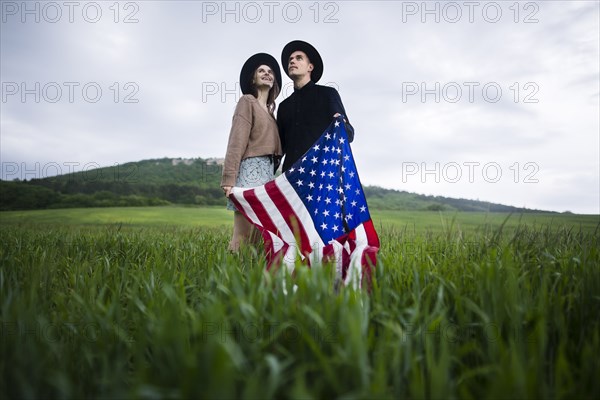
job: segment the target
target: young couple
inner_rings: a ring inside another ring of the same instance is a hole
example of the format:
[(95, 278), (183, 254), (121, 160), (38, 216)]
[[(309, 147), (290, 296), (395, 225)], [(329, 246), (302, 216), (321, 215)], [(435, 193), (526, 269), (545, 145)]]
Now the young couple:
[[(279, 94), (282, 84), (279, 64), (270, 54), (260, 53), (251, 56), (243, 65), (240, 75), (240, 85), (243, 95), (239, 100), (234, 113), (223, 170), (221, 186), (226, 197), (229, 197), (232, 187), (254, 187), (262, 185), (273, 179), (282, 157), (284, 154), (283, 171), (289, 169), (309, 148), (320, 136), (334, 118), (341, 114), (345, 116), (347, 122), (346, 126), (349, 139), (353, 141), (354, 131), (350, 124), (338, 92), (333, 88), (316, 84), (323, 74), (323, 63), (321, 57), (313, 46), (303, 41), (297, 40), (289, 43), (284, 47), (281, 57), (282, 65), (287, 75), (294, 82), (294, 92), (280, 104), (275, 118), (275, 100)], [(234, 222), (233, 235), (229, 245), (229, 251), (237, 252), (242, 243), (255, 240), (257, 236), (255, 229), (235, 207), (228, 198), (227, 209), (234, 211)]]

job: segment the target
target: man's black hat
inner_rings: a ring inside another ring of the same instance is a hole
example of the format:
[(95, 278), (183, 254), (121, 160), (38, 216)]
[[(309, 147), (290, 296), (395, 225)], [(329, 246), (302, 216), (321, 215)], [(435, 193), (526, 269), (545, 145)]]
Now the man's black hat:
[[(272, 70), (280, 91), (282, 87), (282, 79), (279, 65), (274, 57), (266, 53), (257, 53), (250, 57), (243, 65), (240, 75), (240, 86), (243, 94), (252, 94), (252, 81), (253, 75), (258, 67), (261, 65), (268, 65)], [(274, 96), (277, 97), (278, 93)]]
[(321, 77), (323, 73), (323, 63), (320, 55), (314, 47), (308, 43), (300, 40), (296, 40), (287, 44), (282, 51), (281, 60), (284, 70), (289, 77), (288, 69), (289, 59), (292, 53), (296, 51), (301, 51), (305, 53), (314, 67), (313, 71), (311, 73), (311, 81), (316, 83)]

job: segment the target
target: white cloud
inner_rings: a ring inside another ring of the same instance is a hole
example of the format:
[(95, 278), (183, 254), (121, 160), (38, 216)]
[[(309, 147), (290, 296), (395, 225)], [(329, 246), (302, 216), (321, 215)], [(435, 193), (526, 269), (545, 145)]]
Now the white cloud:
[[(456, 2), (462, 15), (457, 20), (456, 7), (444, 2), (192, 2), (119, 2), (118, 23), (112, 2), (101, 3), (102, 17), (96, 24), (84, 20), (81, 7), (75, 10), (73, 23), (68, 21), (68, 9), (63, 8), (63, 19), (55, 23), (35, 22), (30, 14), (23, 24), (20, 15), (3, 14), (1, 45), (2, 98), (0, 152), (2, 163), (18, 164), (88, 162), (106, 165), (156, 157), (216, 157), (224, 155), (234, 107), (239, 96), (236, 85), (242, 63), (254, 52), (269, 52), (279, 59), (281, 49), (289, 40), (302, 39), (315, 44), (326, 64), (322, 82), (338, 88), (357, 134), (354, 149), (363, 183), (428, 194), (481, 199), (509, 204), (561, 211), (600, 213), (598, 13), (598, 2), (480, 2), (472, 11), (462, 2)], [(405, 175), (410, 164), (432, 169), (438, 163), (448, 174), (455, 162), (467, 173), (465, 165), (500, 165), (504, 179), (492, 184), (481, 176), (473, 181), (435, 182), (435, 174)], [(513, 182), (518, 164), (520, 181), (529, 172), (524, 165), (537, 166), (538, 183)], [(48, 83), (56, 83), (62, 90), (62, 97), (55, 103), (48, 101), (56, 87)], [(103, 92), (96, 103), (89, 100), (98, 86)], [(291, 92), (289, 79), (284, 75), (284, 96)], [(422, 7), (439, 11), (440, 23)], [(495, 18), (496, 3), (503, 13), (497, 22), (488, 22)], [(496, 88), (503, 90), (497, 102), (493, 102)], [(137, 19), (137, 23), (122, 23), (126, 16)], [(36, 81), (41, 101), (35, 103)], [(455, 103), (457, 86), (463, 93)], [(22, 83), (28, 91), (22, 101)]]

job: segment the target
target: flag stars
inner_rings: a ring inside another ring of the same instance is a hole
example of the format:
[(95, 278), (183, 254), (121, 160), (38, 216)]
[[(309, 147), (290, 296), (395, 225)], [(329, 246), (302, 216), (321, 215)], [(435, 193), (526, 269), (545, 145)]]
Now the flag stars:
[(289, 181), (300, 196), (314, 222), (314, 226), (321, 235), (328, 240), (348, 232), (356, 224), (369, 213), (351, 154), (348, 145), (348, 139), (342, 132), (342, 122), (340, 118), (337, 129), (332, 128), (324, 133), (319, 142), (315, 143), (296, 165), (287, 172)]

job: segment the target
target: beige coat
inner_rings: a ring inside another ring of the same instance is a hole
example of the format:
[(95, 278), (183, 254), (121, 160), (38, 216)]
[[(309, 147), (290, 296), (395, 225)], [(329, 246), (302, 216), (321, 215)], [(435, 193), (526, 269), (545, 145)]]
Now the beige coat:
[(223, 169), (221, 187), (228, 186), (234, 186), (238, 173), (241, 161), (250, 157), (270, 155), (282, 155), (282, 150), (276, 122), (274, 117), (261, 107), (254, 95), (247, 94), (242, 96), (239, 100), (234, 113)]

